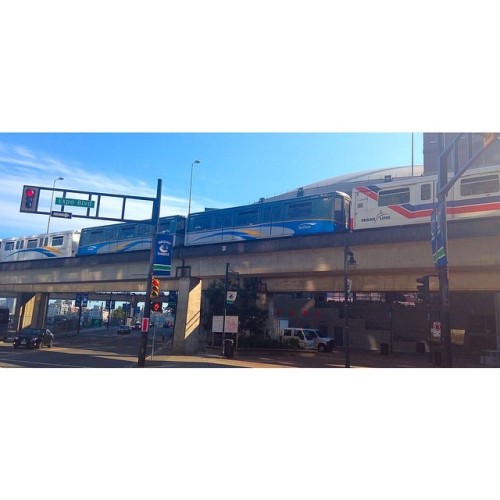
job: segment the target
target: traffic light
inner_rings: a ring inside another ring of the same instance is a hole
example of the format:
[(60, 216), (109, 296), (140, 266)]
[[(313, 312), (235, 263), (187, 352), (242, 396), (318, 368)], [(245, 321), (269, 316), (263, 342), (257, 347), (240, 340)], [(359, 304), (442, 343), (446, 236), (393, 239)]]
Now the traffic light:
[(22, 212), (36, 212), (38, 207), (39, 191), (39, 187), (27, 186), (26, 185), (23, 187), (23, 191), (20, 210)]
[(427, 302), (430, 300), (430, 296), (429, 281), (430, 276), (428, 275), (421, 277), (416, 279), (417, 283), (417, 297), (425, 302)]
[(160, 302), (152, 302), (151, 305), (151, 311), (154, 312), (161, 312), (162, 310), (162, 303)]
[(151, 281), (151, 288), (150, 299), (153, 299), (158, 297), (160, 293), (160, 281), (156, 278), (153, 277)]

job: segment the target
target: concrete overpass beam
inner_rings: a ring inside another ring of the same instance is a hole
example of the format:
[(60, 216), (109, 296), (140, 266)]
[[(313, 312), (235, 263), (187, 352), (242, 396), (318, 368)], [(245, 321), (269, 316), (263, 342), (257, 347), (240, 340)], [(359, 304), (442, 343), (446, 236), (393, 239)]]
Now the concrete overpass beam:
[(28, 327), (41, 327), (45, 326), (46, 317), (50, 293), (20, 293), (16, 301), (16, 310), (15, 314), (18, 319), (17, 330)]
[(179, 354), (192, 354), (196, 352), (198, 348), (200, 329), (202, 286), (202, 280), (195, 278), (179, 278), (179, 285), (176, 318), (173, 341), (173, 352)]

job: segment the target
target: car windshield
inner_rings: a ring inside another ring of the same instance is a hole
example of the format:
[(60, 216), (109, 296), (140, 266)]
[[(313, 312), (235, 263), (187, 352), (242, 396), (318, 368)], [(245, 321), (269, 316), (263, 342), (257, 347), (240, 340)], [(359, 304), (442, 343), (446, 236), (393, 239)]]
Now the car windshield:
[(28, 328), (21, 331), (21, 334), (27, 336), (37, 336), (43, 333), (43, 330), (40, 329)]
[(314, 340), (315, 336), (313, 332), (314, 331), (308, 330), (303, 330), (304, 335), (307, 340)]
[(321, 333), (319, 331), (311, 329), (312, 330), (303, 330), (308, 333), (312, 336), (312, 340), (313, 339), (317, 337), (322, 337)]

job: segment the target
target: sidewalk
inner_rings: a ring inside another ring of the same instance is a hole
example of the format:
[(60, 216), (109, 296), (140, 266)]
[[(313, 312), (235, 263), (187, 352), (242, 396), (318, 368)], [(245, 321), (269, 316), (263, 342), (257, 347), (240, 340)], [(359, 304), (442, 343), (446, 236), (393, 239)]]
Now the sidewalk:
[[(208, 352), (208, 349), (193, 355), (172, 354), (169, 346), (157, 350), (153, 357), (149, 356), (146, 360), (146, 367), (155, 368), (276, 368), (345, 368), (345, 356), (343, 350), (335, 350), (330, 353), (324, 353), (301, 351), (293, 353), (269, 353), (265, 355), (237, 354), (231, 359), (222, 356), (215, 351)], [(350, 350), (350, 363), (352, 368), (427, 368), (440, 369), (432, 361), (429, 353), (395, 353), (391, 355), (381, 355), (379, 351)], [(461, 353), (453, 353), (452, 360), (453, 368), (485, 368), (480, 363), (480, 355), (465, 355)]]

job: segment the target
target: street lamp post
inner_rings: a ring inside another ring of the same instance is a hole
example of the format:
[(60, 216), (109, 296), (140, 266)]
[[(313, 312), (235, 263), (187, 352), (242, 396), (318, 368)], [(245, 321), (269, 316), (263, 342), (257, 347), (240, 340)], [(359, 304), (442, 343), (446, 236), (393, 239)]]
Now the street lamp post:
[(347, 244), (347, 234), (346, 232), (344, 243), (344, 333), (345, 355), (345, 368), (350, 368), (350, 357), (349, 334), (348, 309), (348, 304), (350, 288), (349, 285), (348, 270), (355, 268), (356, 264), (353, 253), (349, 248)]
[(59, 180), (64, 180), (64, 178), (60, 177), (59, 177), (54, 180), (53, 185), (52, 192), (51, 201), (48, 219), (47, 230), (47, 235), (49, 232), (50, 224), (52, 208), (53, 208), (54, 191), (56, 182)]
[(192, 184), (193, 180), (193, 169), (195, 164), (198, 164), (202, 161), (198, 160), (194, 160), (191, 166), (190, 184), (189, 193), (188, 217), (190, 215), (191, 205)]

